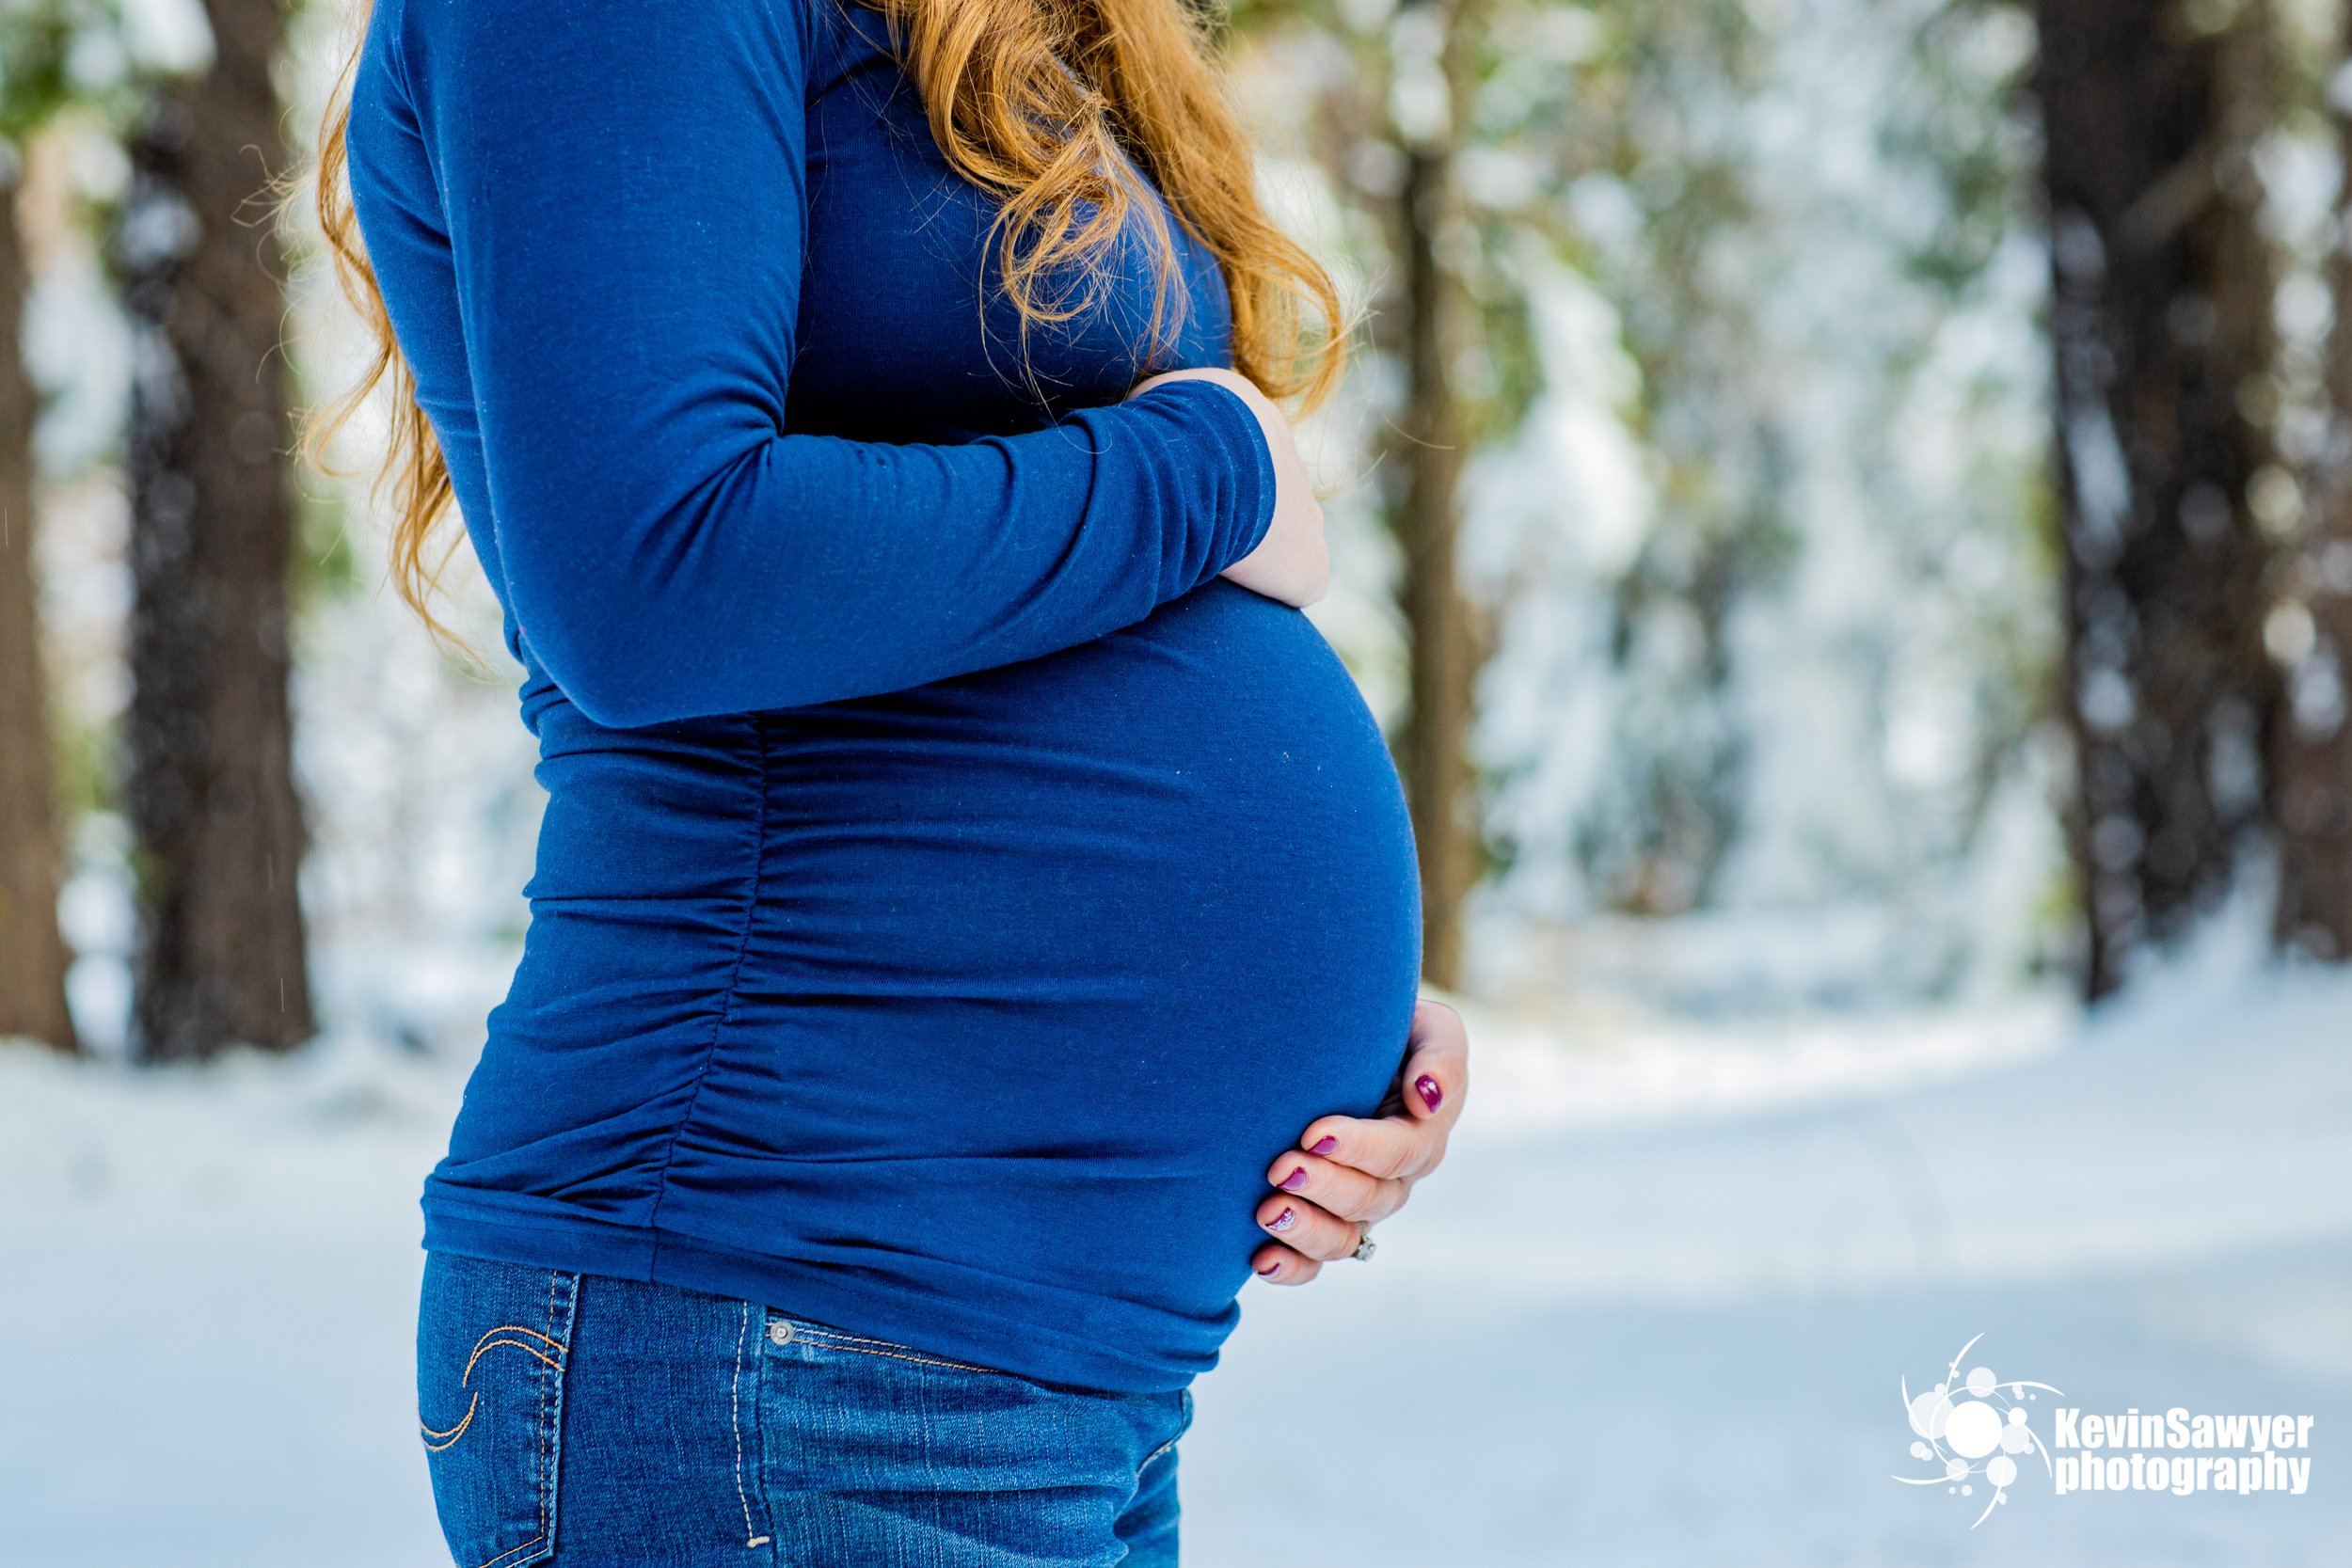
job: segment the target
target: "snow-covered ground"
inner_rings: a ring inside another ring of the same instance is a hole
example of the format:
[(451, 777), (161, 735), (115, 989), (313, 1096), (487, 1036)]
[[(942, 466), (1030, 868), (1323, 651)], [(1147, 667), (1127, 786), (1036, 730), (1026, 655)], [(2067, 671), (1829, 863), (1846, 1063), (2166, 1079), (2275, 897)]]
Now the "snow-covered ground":
[[(1256, 1289), (1184, 1453), (1189, 1561), (1219, 1568), (1310, 1560), (1363, 1568), (1600, 1564), (2342, 1564), (2352, 1533), (2352, 978), (2235, 967), (2159, 974), (2125, 1006), (2083, 1024), (2054, 1002), (1957, 1013), (1696, 1024), (1620, 1007), (1554, 1018), (1477, 1016), (1478, 1077), (1454, 1159), (1384, 1234), (1381, 1258), (1297, 1293)], [(141, 1074), (0, 1046), (0, 1562), (13, 1568), (131, 1564), (423, 1564), (441, 1560), (408, 1408), (419, 1176), (437, 1154), (465, 1063), (346, 1040), (284, 1062)], [(1972, 1531), (1983, 1499), (1894, 1481), (1917, 1473), (1898, 1385), (1919, 1391), (1974, 1335), (1969, 1364), (2055, 1386), (2079, 1406), (2314, 1415), (2308, 1496), (2057, 1495), (2033, 1462), (2005, 1507)]]

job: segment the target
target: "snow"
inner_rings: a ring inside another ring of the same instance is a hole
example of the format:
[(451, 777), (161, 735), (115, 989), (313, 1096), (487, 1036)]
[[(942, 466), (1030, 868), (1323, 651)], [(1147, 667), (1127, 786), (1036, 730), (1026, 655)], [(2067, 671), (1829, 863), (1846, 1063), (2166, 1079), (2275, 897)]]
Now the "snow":
[[(1382, 1235), (1381, 1257), (1295, 1293), (1257, 1287), (1184, 1450), (1189, 1562), (1240, 1567), (1297, 1558), (1359, 1565), (2098, 1563), (2337, 1563), (2352, 1529), (2344, 1431), (2352, 1396), (2352, 976), (2266, 968), (2228, 954), (2145, 977), (2127, 1003), (2086, 1020), (2048, 996), (1936, 1012), (1673, 1013), (1621, 997), (1505, 1013), (1471, 1006), (1477, 1081), (1452, 1160)], [(0, 1562), (24, 1568), (108, 1564), (412, 1564), (441, 1560), (408, 1406), (419, 1177), (439, 1151), (465, 1056), (343, 1035), (291, 1059), (143, 1073), (0, 1045)], [(1979, 1529), (1978, 1503), (1890, 1479), (1913, 1472), (1898, 1383), (1920, 1388), (1975, 1334), (1971, 1362), (2053, 1385), (2084, 1408), (2291, 1412), (2317, 1417), (2309, 1496), (2056, 1495), (2034, 1468)], [(481, 997), (497, 966), (475, 963), (441, 988)]]
[[(1650, 285), (1654, 187), (1590, 172), (1569, 191), (1576, 257), (1516, 253), (1547, 382), (1522, 431), (1472, 466), (1465, 574), (1501, 615), (1478, 741), (1507, 868), (1471, 910), (1477, 1088), (1449, 1165), (1381, 1235), (1381, 1256), (1296, 1293), (1258, 1288), (1183, 1451), (1190, 1563), (1230, 1568), (1304, 1559), (1364, 1568), (1594, 1564), (2338, 1564), (2351, 1537), (2352, 977), (2263, 966), (2258, 919), (2090, 1019), (2032, 979), (2049, 958), (2059, 767), (2032, 721), (2053, 612), (2029, 531), (2044, 447), (2042, 243), (2012, 221), (1977, 283), (1938, 304), (1906, 269), (1938, 202), (1880, 132), (1939, 113), (1906, 43), (1922, 6), (1751, 0), (1765, 52), (1742, 84), (1703, 70), (1650, 110), (1658, 169), (1740, 150), (1756, 209), (1709, 228), (1708, 317), (1673, 324), (1692, 361), (1669, 386), (1633, 352), (1674, 294)], [(318, 816), (303, 884), (326, 1037), (294, 1058), (135, 1073), (119, 1065), (131, 933), (119, 821), (84, 814), (67, 900), (76, 1014), (102, 1059), (75, 1064), (0, 1042), (0, 1568), (439, 1562), (409, 1391), (420, 1179), (440, 1152), (484, 1017), (512, 970), (540, 801), (487, 594), (461, 563), (457, 622), (494, 664), (486, 681), (454, 674), (379, 582), (382, 523), (347, 486), (355, 581), (306, 610), (296, 693), (301, 784)], [(1981, 1499), (1895, 1483), (1915, 1468), (1899, 1401), (1980, 1333), (1976, 1357), (2085, 1405), (2313, 1414), (2317, 1456), (2309, 1497), (2056, 1496), (2034, 1470), (1979, 1529)], [(73, 736), (100, 736), (121, 700), (122, 497), (103, 465), (129, 353), (87, 246), (47, 260), (28, 347), (49, 391), (44, 574), (52, 660)], [(1385, 718), (1403, 696), (1394, 557), (1359, 482), (1331, 503), (1339, 587), (1316, 616)], [(1792, 546), (1702, 625), (1688, 560), (1756, 500)], [(315, 268), (295, 291), (305, 384), (340, 388), (363, 345)], [(1540, 18), (1514, 90), (1542, 90), (1617, 46), (1599, 12)], [(1334, 486), (1366, 477), (1381, 388), (1358, 386), (1309, 436)], [(1937, 38), (1963, 86), (2013, 74), (2024, 24), (1997, 8)], [(203, 47), (200, 7), (140, 0), (142, 57)], [(102, 198), (123, 178), (119, 148), (92, 131), (71, 141), (73, 192)], [(324, 15), (304, 24), (301, 125), (339, 59)], [(1689, 860), (1719, 881), (1627, 897), (1620, 869)], [(1722, 842), (1671, 843), (1651, 797), (1721, 813)], [(1471, 171), (1486, 200), (1511, 202), (1520, 172), (1500, 161)], [(1339, 251), (1344, 214), (1324, 190), (1316, 247)], [(363, 467), (382, 408), (357, 422), (341, 460)], [(1302, 163), (1275, 171), (1303, 202), (1322, 179)], [(1672, 922), (1602, 913), (1698, 902)]]

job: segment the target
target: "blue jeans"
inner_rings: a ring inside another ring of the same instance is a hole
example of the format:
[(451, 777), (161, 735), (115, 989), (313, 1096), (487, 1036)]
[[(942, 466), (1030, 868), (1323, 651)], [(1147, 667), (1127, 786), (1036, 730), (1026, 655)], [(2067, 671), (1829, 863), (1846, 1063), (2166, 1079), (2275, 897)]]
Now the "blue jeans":
[(1039, 1384), (746, 1302), (661, 1285), (429, 1253), (419, 1321), (419, 1412), (438, 1515), (457, 1568), (516, 1568), (549, 1560), (562, 1568), (1167, 1568), (1177, 1561), (1176, 1441), (1191, 1421), (1190, 1393), (1111, 1394)]

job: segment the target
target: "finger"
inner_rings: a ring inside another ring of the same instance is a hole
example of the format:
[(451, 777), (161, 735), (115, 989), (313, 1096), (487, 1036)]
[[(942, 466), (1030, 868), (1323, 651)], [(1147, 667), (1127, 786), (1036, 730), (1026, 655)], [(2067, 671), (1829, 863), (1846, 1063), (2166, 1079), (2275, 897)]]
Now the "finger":
[(1406, 1087), (1403, 1097), (1406, 1113), (1419, 1121), (1442, 1117), (1448, 1126), (1458, 1117), (1467, 1096), (1469, 1077), (1469, 1046), (1467, 1032), (1459, 1014), (1447, 1004), (1424, 998), (1416, 1005), (1401, 1079)]
[(1415, 1121), (1401, 1112), (1374, 1119), (1333, 1115), (1311, 1122), (1301, 1136), (1299, 1149), (1375, 1179), (1412, 1181), (1431, 1169), (1442, 1159), (1449, 1124), (1441, 1120)]
[(1347, 1257), (1359, 1247), (1363, 1228), (1352, 1221), (1342, 1219), (1311, 1202), (1278, 1193), (1261, 1204), (1257, 1216), (1260, 1226), (1282, 1243), (1309, 1259), (1327, 1261)]
[(1304, 1285), (1316, 1277), (1322, 1266), (1319, 1262), (1304, 1257), (1290, 1247), (1270, 1242), (1257, 1249), (1252, 1258), (1252, 1268), (1258, 1277), (1271, 1284), (1285, 1286)]
[(1379, 1179), (1314, 1155), (1292, 1152), (1278, 1158), (1268, 1168), (1266, 1180), (1286, 1195), (1301, 1197), (1331, 1213), (1349, 1220), (1375, 1221), (1394, 1212), (1405, 1201), (1406, 1184), (1400, 1180)]

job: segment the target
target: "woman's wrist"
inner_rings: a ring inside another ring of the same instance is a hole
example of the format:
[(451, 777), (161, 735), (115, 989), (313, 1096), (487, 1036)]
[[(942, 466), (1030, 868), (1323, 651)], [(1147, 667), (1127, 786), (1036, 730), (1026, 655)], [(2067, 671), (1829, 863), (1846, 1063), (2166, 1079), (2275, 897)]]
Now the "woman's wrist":
[(1219, 519), (1219, 533), (1201, 580), (1212, 578), (1258, 549), (1272, 528), (1279, 492), (1279, 477), (1264, 422), (1242, 391), (1224, 378), (1235, 372), (1201, 373), (1181, 370), (1150, 378), (1130, 393), (1128, 403), (1149, 400), (1184, 410), (1182, 417), (1213, 451), (1216, 461), (1231, 473), (1234, 483), (1232, 503)]

